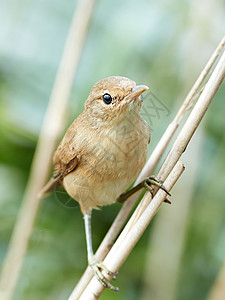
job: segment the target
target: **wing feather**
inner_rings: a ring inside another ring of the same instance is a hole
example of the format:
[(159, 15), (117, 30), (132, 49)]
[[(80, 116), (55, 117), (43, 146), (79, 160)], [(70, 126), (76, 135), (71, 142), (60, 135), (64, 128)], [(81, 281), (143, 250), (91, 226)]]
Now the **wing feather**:
[(60, 185), (64, 177), (70, 173), (75, 170), (79, 163), (80, 157), (75, 148), (76, 142), (76, 133), (77, 135), (76, 126), (76, 119), (71, 125), (67, 131), (63, 139), (59, 145), (53, 157), (53, 159), (54, 169), (52, 178), (49, 181), (42, 189), (39, 194), (39, 198), (40, 197), (52, 191), (56, 186)]

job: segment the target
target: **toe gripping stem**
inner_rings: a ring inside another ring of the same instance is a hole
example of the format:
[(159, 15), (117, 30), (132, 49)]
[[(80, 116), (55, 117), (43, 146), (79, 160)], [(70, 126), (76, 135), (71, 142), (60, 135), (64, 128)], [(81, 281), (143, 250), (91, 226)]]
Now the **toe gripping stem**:
[[(151, 176), (145, 179), (141, 182), (128, 191), (122, 194), (118, 197), (117, 202), (123, 203), (130, 197), (135, 193), (141, 189), (144, 188), (151, 193), (153, 197), (153, 192), (154, 190), (152, 186), (153, 185), (154, 185), (163, 190), (170, 196), (172, 195), (167, 191), (167, 190), (163, 184), (163, 181), (159, 180), (154, 176)], [(171, 201), (167, 198), (163, 201), (171, 204)]]
[(88, 261), (89, 265), (93, 271), (94, 274), (97, 279), (104, 287), (109, 288), (114, 291), (120, 290), (116, 287), (114, 287), (104, 275), (102, 272), (104, 271), (108, 275), (113, 277), (113, 279), (116, 279), (116, 274), (118, 273), (114, 273), (107, 269), (105, 265), (94, 256), (92, 246), (91, 227), (91, 213), (84, 215), (85, 228), (87, 247), (88, 257)]
[[(145, 186), (145, 189), (151, 192), (152, 196), (154, 196), (153, 194), (153, 190), (154, 190), (151, 185), (154, 185), (161, 189), (167, 193), (167, 195), (171, 196), (171, 195), (164, 185), (163, 186), (163, 181), (159, 180), (154, 176), (151, 176), (142, 181), (144, 188)], [(167, 198), (163, 201), (170, 204), (171, 204), (171, 201)]]
[(112, 285), (109, 281), (102, 273), (103, 270), (107, 275), (112, 276), (113, 276), (113, 279), (116, 279), (116, 274), (117, 276), (118, 272), (115, 273), (110, 271), (104, 264), (96, 259), (94, 255), (88, 258), (89, 265), (93, 271), (94, 274), (98, 281), (105, 287), (117, 292), (119, 291), (119, 288)]

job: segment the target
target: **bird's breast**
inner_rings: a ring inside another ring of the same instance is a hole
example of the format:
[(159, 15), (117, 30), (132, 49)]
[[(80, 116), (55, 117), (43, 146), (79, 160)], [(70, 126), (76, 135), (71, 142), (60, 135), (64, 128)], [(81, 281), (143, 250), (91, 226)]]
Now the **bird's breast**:
[(65, 177), (64, 181), (64, 185), (68, 193), (84, 207), (93, 207), (111, 204), (128, 188), (138, 175), (145, 163), (147, 154), (147, 147), (149, 139), (149, 131), (143, 128), (143, 123), (134, 122), (128, 119), (118, 125), (107, 130), (102, 134), (94, 134), (86, 139), (88, 142), (85, 146), (80, 164), (76, 170)]
[(146, 159), (147, 152), (147, 148), (149, 137), (143, 127), (142, 123), (132, 122), (132, 120), (126, 119), (117, 126), (112, 127), (101, 135), (94, 139), (88, 152), (89, 155), (85, 156), (90, 158), (85, 162), (90, 165), (91, 163), (91, 171), (98, 173), (103, 179), (123, 177), (124, 176), (133, 178), (142, 167)]

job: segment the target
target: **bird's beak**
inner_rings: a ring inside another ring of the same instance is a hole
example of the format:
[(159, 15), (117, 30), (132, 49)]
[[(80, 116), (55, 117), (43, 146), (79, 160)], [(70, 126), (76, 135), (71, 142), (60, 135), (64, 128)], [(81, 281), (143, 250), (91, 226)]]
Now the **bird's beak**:
[(149, 89), (148, 86), (144, 85), (141, 85), (133, 87), (131, 93), (126, 96), (126, 100), (131, 101), (135, 99), (140, 96), (143, 92)]

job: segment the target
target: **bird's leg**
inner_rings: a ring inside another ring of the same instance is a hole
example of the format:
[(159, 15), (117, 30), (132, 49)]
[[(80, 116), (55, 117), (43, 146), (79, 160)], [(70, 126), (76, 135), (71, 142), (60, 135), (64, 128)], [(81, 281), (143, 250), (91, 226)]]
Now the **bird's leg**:
[[(135, 193), (141, 189), (144, 188), (148, 191), (150, 191), (152, 195), (153, 193), (153, 189), (151, 185), (154, 185), (158, 187), (163, 190), (170, 196), (170, 194), (164, 186), (162, 181), (153, 176), (151, 176), (145, 179), (137, 185), (130, 190), (124, 193), (123, 193), (118, 197), (117, 202), (123, 203), (130, 197)], [(168, 201), (167, 197), (164, 202), (171, 203), (169, 199)]]
[(87, 248), (88, 258), (88, 263), (92, 270), (93, 270), (94, 274), (98, 280), (104, 287), (109, 288), (114, 291), (120, 290), (116, 287), (115, 287), (106, 279), (102, 273), (102, 271), (105, 271), (108, 275), (112, 275), (115, 280), (116, 278), (116, 273), (114, 273), (110, 271), (106, 268), (102, 262), (98, 261), (94, 255), (92, 245), (91, 226), (91, 214), (86, 214), (84, 215), (85, 229)]

